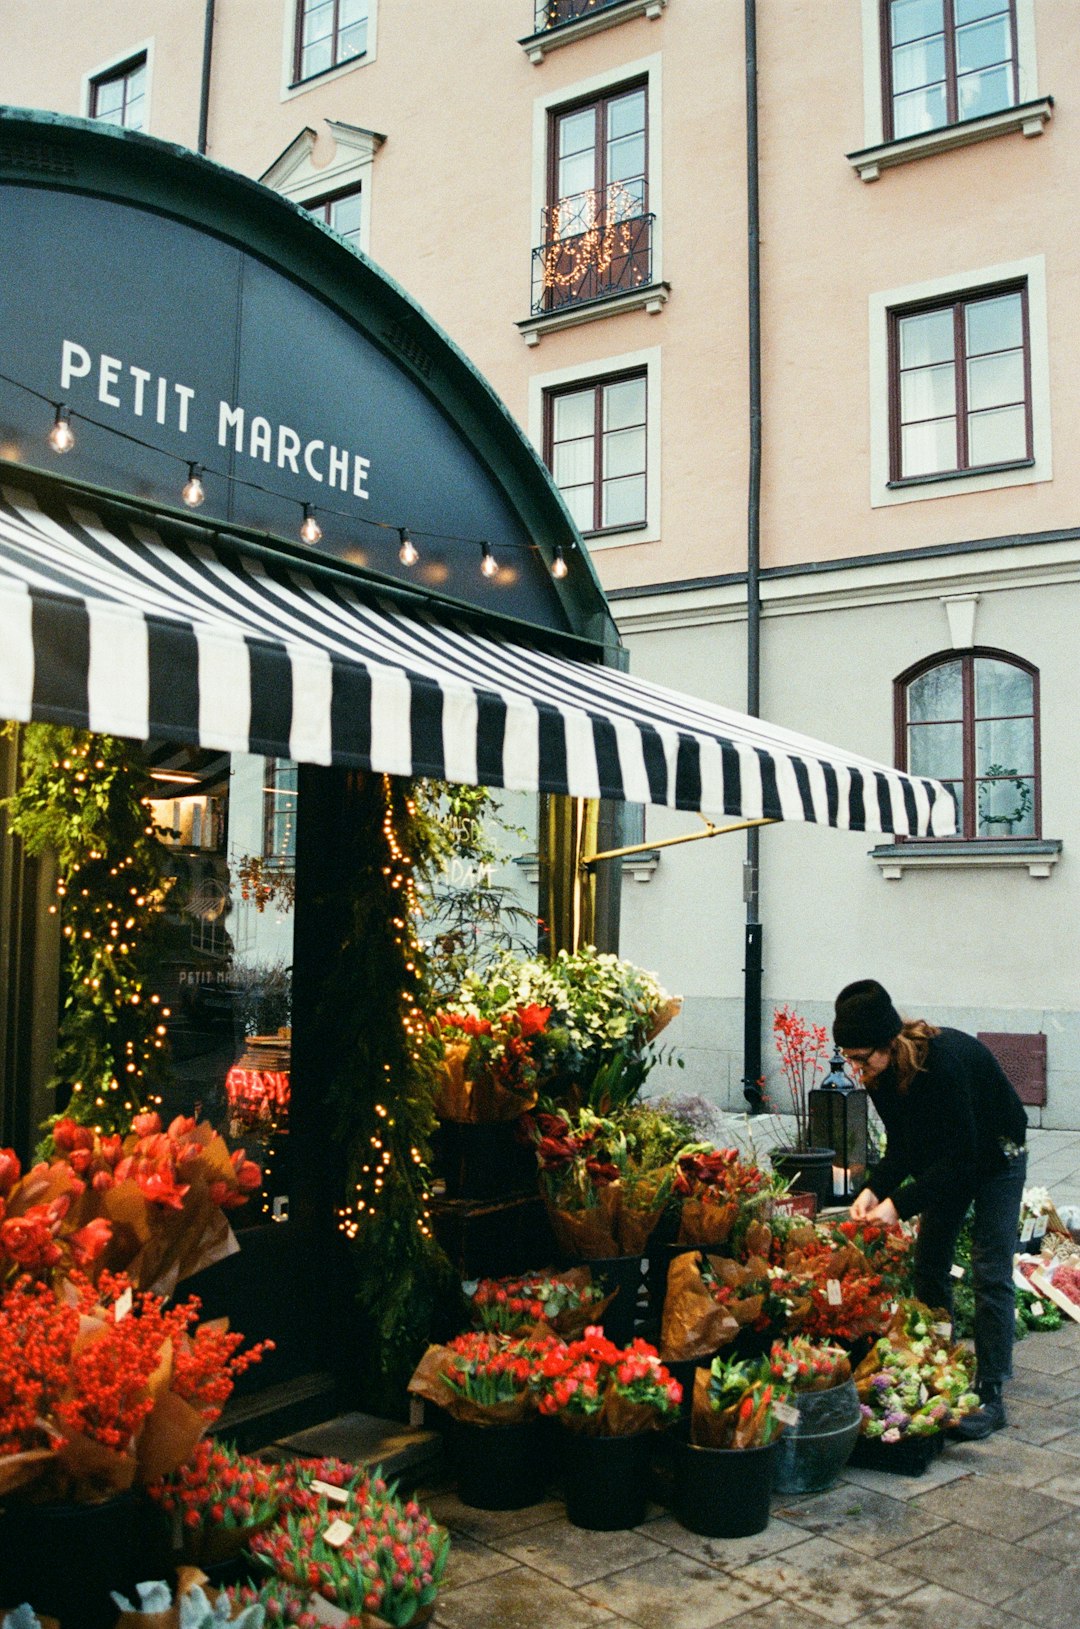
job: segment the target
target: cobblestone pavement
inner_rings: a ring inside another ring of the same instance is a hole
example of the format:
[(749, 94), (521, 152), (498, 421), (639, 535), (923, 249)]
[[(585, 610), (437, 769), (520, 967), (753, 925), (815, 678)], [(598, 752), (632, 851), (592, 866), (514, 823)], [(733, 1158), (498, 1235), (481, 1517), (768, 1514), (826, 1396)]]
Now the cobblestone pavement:
[[(824, 1623), (859, 1629), (1069, 1629), (1080, 1622), (1080, 1327), (1068, 1321), (1058, 1332), (1028, 1335), (1015, 1349), (1015, 1376), (1007, 1391), (1009, 1427), (982, 1444), (950, 1445), (925, 1474), (916, 1478), (851, 1469), (825, 1493), (799, 1497), (774, 1495), (770, 1525), (755, 1538), (707, 1540), (688, 1533), (659, 1505), (632, 1531), (593, 1534), (571, 1526), (555, 1499), (519, 1512), (491, 1513), (468, 1508), (445, 1486), (419, 1494), (452, 1532), (452, 1556), (434, 1622), (438, 1629), (587, 1629), (593, 1625), (647, 1629), (815, 1629)], [(1029, 1181), (1049, 1186), (1057, 1204), (1080, 1203), (1080, 1134), (1032, 1132)]]

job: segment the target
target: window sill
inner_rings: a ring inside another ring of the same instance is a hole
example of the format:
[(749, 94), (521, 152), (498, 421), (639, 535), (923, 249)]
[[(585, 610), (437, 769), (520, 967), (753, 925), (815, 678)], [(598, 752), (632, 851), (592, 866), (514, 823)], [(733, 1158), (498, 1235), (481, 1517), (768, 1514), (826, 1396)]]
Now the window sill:
[[(626, 857), (621, 860), (621, 867), (624, 880), (628, 877), (638, 883), (649, 883), (660, 864), (661, 856), (658, 850), (650, 850), (639, 854)], [(539, 881), (540, 864), (538, 855), (517, 855), (513, 863), (520, 869), (526, 882), (534, 887)]]
[(365, 61), (368, 55), (366, 50), (303, 78), (291, 81), (286, 87), (287, 92), (292, 94), (314, 86), (331, 76), (336, 75)]
[(1044, 97), (988, 115), (846, 154), (848, 161), (862, 180), (868, 182), (876, 180), (883, 170), (1002, 135), (1017, 133), (1030, 137), (1041, 135), (1053, 112), (1053, 97)]
[(933, 483), (953, 481), (986, 475), (991, 475), (1035, 468), (1035, 461), (1032, 457), (1000, 463), (964, 469), (935, 472), (891, 480), (886, 483), (888, 491), (900, 491)]
[(883, 880), (900, 881), (905, 870), (942, 869), (1026, 868), (1031, 878), (1046, 879), (1060, 859), (1063, 845), (1061, 840), (1023, 839), (1010, 840), (994, 839), (939, 839), (878, 845), (870, 851), (870, 857), (879, 867)]
[(618, 0), (615, 4), (610, 4), (580, 17), (522, 38), (518, 42), (533, 65), (540, 65), (548, 53), (590, 35), (642, 16), (652, 20), (659, 18), (668, 0)]
[(539, 344), (543, 335), (621, 313), (643, 310), (652, 315), (660, 313), (669, 296), (670, 284), (661, 281), (599, 299), (568, 306), (559, 310), (524, 319), (516, 324), (527, 346), (533, 347)]

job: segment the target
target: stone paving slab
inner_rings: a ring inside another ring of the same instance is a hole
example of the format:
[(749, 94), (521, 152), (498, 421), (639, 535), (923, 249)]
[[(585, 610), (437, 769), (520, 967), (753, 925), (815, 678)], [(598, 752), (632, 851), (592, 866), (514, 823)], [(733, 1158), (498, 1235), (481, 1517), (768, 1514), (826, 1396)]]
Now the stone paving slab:
[(917, 1580), (892, 1564), (893, 1558), (868, 1565), (865, 1557), (826, 1538), (812, 1538), (802, 1545), (791, 1547), (761, 1561), (737, 1568), (735, 1576), (768, 1594), (779, 1594), (799, 1608), (808, 1608), (833, 1625), (848, 1625), (886, 1601), (910, 1593), (917, 1585)]
[(988, 1605), (1006, 1605), (1009, 1597), (1043, 1582), (1058, 1569), (1051, 1558), (1007, 1540), (963, 1526), (951, 1524), (890, 1554), (889, 1561), (893, 1567)]

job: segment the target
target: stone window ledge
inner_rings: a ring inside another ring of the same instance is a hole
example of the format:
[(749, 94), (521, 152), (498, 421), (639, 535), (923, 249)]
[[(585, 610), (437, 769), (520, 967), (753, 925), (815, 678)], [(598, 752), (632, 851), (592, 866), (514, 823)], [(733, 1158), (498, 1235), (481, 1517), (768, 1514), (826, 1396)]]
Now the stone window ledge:
[(1047, 879), (1062, 855), (1062, 840), (1019, 839), (1015, 840), (982, 840), (940, 839), (930, 841), (914, 841), (879, 845), (870, 851), (870, 857), (879, 866), (883, 880), (900, 881), (905, 870), (942, 869), (1026, 868), (1031, 878)]
[(616, 26), (633, 18), (644, 16), (652, 21), (659, 18), (668, 0), (617, 0), (570, 21), (562, 23), (520, 39), (519, 43), (533, 65), (541, 65), (546, 54), (589, 35)]
[(1041, 135), (1053, 112), (1053, 97), (1044, 97), (985, 116), (968, 120), (847, 154), (847, 159), (862, 180), (868, 182), (876, 180), (883, 170), (1002, 135), (1018, 133), (1028, 137)]
[[(648, 883), (659, 866), (661, 857), (659, 851), (651, 850), (639, 854), (623, 858), (622, 863), (623, 878), (629, 877), (637, 883)], [(540, 863), (537, 854), (516, 856), (513, 863), (520, 868), (526, 883), (535, 886), (539, 880)]]
[(671, 286), (666, 282), (657, 282), (629, 291), (616, 293), (608, 297), (589, 301), (525, 319), (516, 324), (526, 344), (531, 347), (538, 345), (544, 335), (620, 313), (644, 310), (651, 315), (659, 314), (668, 298)]

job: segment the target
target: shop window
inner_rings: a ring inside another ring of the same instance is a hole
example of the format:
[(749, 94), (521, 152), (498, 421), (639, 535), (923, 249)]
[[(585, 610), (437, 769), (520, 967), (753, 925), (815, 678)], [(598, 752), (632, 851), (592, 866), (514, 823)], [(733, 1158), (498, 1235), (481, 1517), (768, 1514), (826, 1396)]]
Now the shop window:
[(361, 189), (357, 186), (324, 198), (308, 202), (305, 206), (311, 214), (331, 228), (354, 249), (360, 249), (362, 225)]
[(886, 139), (897, 140), (1001, 111), (1018, 102), (1017, 26), (1015, 0), (884, 0), (882, 18)]
[(1033, 456), (1030, 349), (1026, 283), (1012, 288), (999, 288), (890, 313), (891, 480), (895, 481), (930, 478), (1030, 463)]
[(624, 530), (645, 524), (647, 516), (647, 488), (648, 396), (646, 371), (641, 370), (546, 392), (545, 397), (545, 459), (579, 530), (589, 533)]
[(147, 69), (147, 55), (143, 53), (129, 59), (119, 66), (90, 80), (88, 114), (91, 119), (138, 131), (146, 129)]
[(1039, 765), (1038, 672), (1028, 664), (1003, 652), (980, 650), (937, 656), (902, 675), (896, 684), (899, 766), (910, 773), (942, 780), (954, 791), (958, 806), (958, 836), (972, 840), (1031, 839), (1041, 836)]
[(364, 55), (368, 44), (369, 0), (298, 0), (296, 14), (296, 30), (294, 64), (294, 82), (305, 81)]

